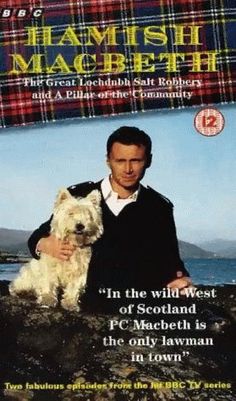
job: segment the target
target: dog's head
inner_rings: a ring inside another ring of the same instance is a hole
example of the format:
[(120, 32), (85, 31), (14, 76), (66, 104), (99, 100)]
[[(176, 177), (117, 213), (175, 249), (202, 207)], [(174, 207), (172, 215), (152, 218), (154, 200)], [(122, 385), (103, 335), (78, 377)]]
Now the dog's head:
[(79, 245), (88, 245), (93, 243), (103, 234), (102, 215), (100, 204), (101, 200), (101, 195), (99, 191), (95, 190), (88, 194), (88, 196), (84, 198), (76, 198), (71, 195), (67, 189), (61, 189), (58, 194), (55, 203), (53, 217), (51, 225), (52, 231), (58, 238), (63, 239), (76, 240)]

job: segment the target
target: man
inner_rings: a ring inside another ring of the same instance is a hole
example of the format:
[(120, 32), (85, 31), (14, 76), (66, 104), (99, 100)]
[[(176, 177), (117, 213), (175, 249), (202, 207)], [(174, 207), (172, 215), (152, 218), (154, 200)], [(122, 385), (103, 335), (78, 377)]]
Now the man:
[[(111, 171), (111, 175), (97, 183), (90, 182), (70, 187), (69, 190), (73, 196), (85, 196), (94, 189), (99, 189), (102, 194), (102, 206), (104, 234), (93, 246), (93, 252), (88, 274), (87, 287), (87, 292), (94, 293), (101, 287), (108, 287), (116, 289), (123, 288), (152, 289), (165, 287), (184, 289), (192, 283), (180, 257), (179, 253), (173, 216), (173, 205), (169, 200), (152, 189), (143, 187), (140, 182), (144, 176), (146, 169), (150, 167), (152, 159), (151, 148), (151, 139), (147, 134), (135, 127), (121, 127), (108, 138), (107, 147), (107, 163)], [(40, 226), (31, 236), (29, 240), (29, 247), (32, 254), (36, 258), (40, 257), (40, 252), (47, 253), (62, 260), (66, 260), (70, 258), (74, 250), (71, 244), (56, 239), (50, 232), (50, 220)]]

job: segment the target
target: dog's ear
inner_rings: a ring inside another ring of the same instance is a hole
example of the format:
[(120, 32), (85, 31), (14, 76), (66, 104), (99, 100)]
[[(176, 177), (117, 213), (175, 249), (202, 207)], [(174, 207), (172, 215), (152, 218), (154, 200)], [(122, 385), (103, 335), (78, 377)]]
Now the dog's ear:
[(65, 188), (61, 188), (63, 189), (60, 189), (58, 193), (56, 198), (55, 205), (54, 207), (56, 208), (64, 201), (72, 197), (72, 196), (69, 191)]
[(101, 200), (101, 194), (99, 190), (94, 190), (87, 195), (87, 199), (91, 201), (95, 206), (98, 206), (100, 204)]

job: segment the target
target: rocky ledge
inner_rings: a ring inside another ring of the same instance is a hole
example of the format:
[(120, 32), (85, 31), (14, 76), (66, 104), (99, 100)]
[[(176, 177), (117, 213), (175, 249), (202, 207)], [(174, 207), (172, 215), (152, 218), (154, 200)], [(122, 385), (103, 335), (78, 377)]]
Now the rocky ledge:
[[(126, 330), (122, 333), (119, 329), (109, 332), (108, 325), (109, 320), (118, 318), (113, 310), (102, 311), (93, 307), (86, 308), (79, 313), (68, 312), (59, 307), (46, 309), (36, 306), (32, 300), (20, 299), (8, 296), (8, 282), (0, 282), (0, 328), (1, 332), (0, 345), (1, 350), (0, 371), (2, 388), (1, 401), (133, 401), (222, 401), (235, 401), (236, 397), (235, 387), (236, 345), (236, 286), (216, 287), (218, 296), (209, 300), (196, 300), (197, 314), (186, 317), (188, 321), (199, 319), (207, 324), (203, 332), (191, 329), (185, 332), (146, 330)], [(123, 336), (126, 340), (132, 337), (139, 338), (151, 337), (156, 339), (155, 348), (140, 345), (134, 346), (128, 345), (104, 347), (103, 338), (112, 334), (114, 339)], [(192, 346), (178, 345), (167, 346), (160, 342), (164, 335), (170, 338), (188, 337), (193, 338), (212, 338), (213, 345)], [(161, 360), (148, 361), (146, 357), (151, 353), (158, 354), (178, 354), (185, 355), (182, 360), (170, 361)], [(131, 361), (131, 353), (144, 355), (144, 361)], [(179, 321), (180, 315), (165, 316), (165, 320)], [(155, 316), (152, 320), (159, 321), (164, 316)], [(141, 317), (150, 321), (150, 315)], [(184, 300), (182, 304), (194, 303)], [(215, 287), (202, 287), (211, 289)], [(171, 303), (177, 304), (172, 299)]]

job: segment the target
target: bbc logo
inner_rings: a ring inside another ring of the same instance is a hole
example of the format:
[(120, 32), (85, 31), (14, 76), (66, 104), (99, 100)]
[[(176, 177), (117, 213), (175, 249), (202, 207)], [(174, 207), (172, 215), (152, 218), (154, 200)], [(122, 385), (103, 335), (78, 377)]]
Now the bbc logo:
[(27, 17), (38, 18), (42, 17), (43, 13), (43, 8), (0, 8), (0, 18), (2, 19), (6, 19), (14, 17), (17, 18), (23, 18)]

